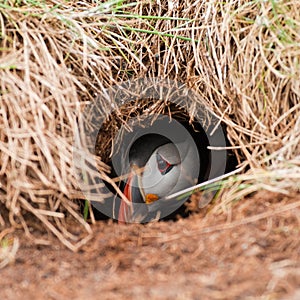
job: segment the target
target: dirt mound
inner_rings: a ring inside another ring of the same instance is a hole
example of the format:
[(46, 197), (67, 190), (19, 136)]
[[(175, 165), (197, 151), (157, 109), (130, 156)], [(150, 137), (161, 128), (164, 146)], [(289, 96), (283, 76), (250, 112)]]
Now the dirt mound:
[(1, 294), (4, 299), (88, 299), (113, 299), (198, 299), (299, 299), (300, 271), (299, 253), (300, 243), (298, 238), (299, 230), (300, 195), (285, 196), (262, 192), (229, 210), (224, 214), (201, 213), (177, 222), (161, 222), (144, 225), (136, 224), (121, 226), (110, 221), (108, 223), (100, 222), (94, 226), (95, 238), (90, 241), (77, 253), (72, 253), (54, 239), (51, 247), (39, 247), (29, 246), (26, 238), (20, 237), (21, 248), (16, 257), (16, 263), (1, 271)]

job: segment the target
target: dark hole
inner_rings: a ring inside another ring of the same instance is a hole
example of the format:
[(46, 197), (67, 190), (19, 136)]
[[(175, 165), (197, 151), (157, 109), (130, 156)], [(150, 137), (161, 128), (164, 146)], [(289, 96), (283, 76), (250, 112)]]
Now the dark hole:
[[(176, 114), (172, 115), (172, 118), (178, 121), (182, 125), (183, 125), (192, 137), (196, 144), (200, 154), (201, 164), (201, 168), (199, 174), (198, 183), (205, 181), (210, 171), (211, 161), (211, 151), (207, 149), (209, 142), (205, 132), (201, 125), (197, 122), (190, 122), (188, 114), (185, 112), (182, 114)], [(172, 213), (165, 217), (159, 221), (169, 221), (171, 220), (176, 221), (178, 217), (185, 218), (189, 216), (193, 211), (187, 209), (187, 203), (191, 200), (187, 200), (185, 203)], [(226, 173), (234, 170), (237, 164), (237, 160), (232, 150), (227, 150), (226, 163), (226, 167), (225, 171)], [(96, 220), (105, 220), (110, 218), (93, 207), (93, 212)], [(105, 161), (113, 169), (110, 175), (112, 179), (118, 175), (114, 169), (111, 161)], [(223, 131), (226, 139), (226, 145), (230, 146), (229, 140), (227, 139), (226, 128), (225, 126), (221, 126)], [(120, 190), (124, 190), (125, 184), (123, 180), (119, 185)], [(107, 183), (107, 187), (111, 192), (115, 193), (114, 188)], [(116, 205), (115, 210), (115, 215), (118, 216), (119, 205)]]

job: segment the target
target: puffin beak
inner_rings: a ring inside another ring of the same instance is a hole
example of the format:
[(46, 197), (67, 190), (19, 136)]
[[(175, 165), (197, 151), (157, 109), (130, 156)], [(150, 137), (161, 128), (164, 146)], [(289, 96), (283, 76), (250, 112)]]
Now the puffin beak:
[(133, 177), (135, 176), (133, 172), (131, 171), (127, 180), (126, 185), (124, 190), (124, 194), (129, 202), (130, 203), (126, 203), (122, 198), (121, 200), (118, 217), (118, 222), (119, 224), (123, 224), (128, 223), (132, 214), (132, 185)]
[(130, 203), (127, 203), (123, 200), (121, 198), (121, 202), (118, 217), (118, 222), (119, 224), (123, 224), (127, 223), (131, 221), (135, 212), (134, 209), (134, 205), (136, 208), (138, 207), (133, 204), (139, 204), (144, 203), (143, 191), (140, 184), (140, 178), (141, 178), (137, 173), (137, 166), (134, 165), (131, 167), (131, 171), (129, 175), (125, 186), (124, 193), (129, 202)]

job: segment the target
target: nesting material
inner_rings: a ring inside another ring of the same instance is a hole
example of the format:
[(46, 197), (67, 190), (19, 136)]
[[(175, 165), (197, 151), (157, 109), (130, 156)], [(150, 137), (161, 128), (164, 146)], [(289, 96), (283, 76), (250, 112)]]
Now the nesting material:
[[(74, 252), (91, 237), (92, 229), (82, 218), (78, 199), (84, 198), (79, 189), (73, 166), (73, 153), (74, 137), (82, 125), (79, 118), (85, 107), (97, 97), (104, 94), (106, 88), (126, 80), (149, 77), (167, 78), (184, 83), (200, 95), (202, 100), (227, 127), (228, 137), (240, 165), (248, 168), (247, 172), (239, 177), (226, 181), (219, 203), (223, 205), (259, 189), (266, 189), (285, 193), (300, 189), (300, 67), (300, 5), (299, 1), (222, 1), (160, 1), (160, 6), (152, 2), (139, 1), (134, 6), (124, 2), (96, 3), (71, 1), (64, 3), (49, 0), (30, 6), (19, 1), (7, 1), (0, 5), (1, 50), (0, 59), (0, 228), (11, 227), (24, 229), (27, 236), (37, 243), (47, 244), (48, 240), (40, 240), (35, 233), (42, 229), (52, 233)], [(109, 171), (106, 165), (111, 148), (109, 131), (106, 143), (98, 149), (100, 172), (104, 178)], [(110, 118), (110, 128), (116, 130), (120, 122), (125, 123), (128, 113), (118, 109), (116, 119)], [(77, 220), (86, 231), (79, 234), (69, 229), (67, 217)], [(193, 119), (198, 103), (186, 103), (189, 116)], [(160, 110), (168, 110), (167, 101), (153, 103)], [(130, 108), (133, 114), (139, 109), (134, 103)], [(102, 110), (111, 103), (103, 101)]]

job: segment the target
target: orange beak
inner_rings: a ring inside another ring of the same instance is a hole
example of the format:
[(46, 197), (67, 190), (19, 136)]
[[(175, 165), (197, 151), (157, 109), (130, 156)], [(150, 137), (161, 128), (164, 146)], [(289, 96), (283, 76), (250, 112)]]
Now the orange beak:
[(134, 214), (139, 212), (138, 210), (134, 212), (133, 208), (133, 204), (142, 203), (150, 204), (158, 200), (160, 198), (154, 194), (149, 194), (145, 195), (143, 190), (141, 186), (140, 178), (137, 174), (137, 168), (133, 165), (130, 173), (127, 180), (125, 188), (123, 192), (127, 199), (128, 199), (129, 203), (121, 199), (118, 217), (118, 223), (121, 224), (129, 223), (132, 219)]
[[(131, 205), (127, 203), (122, 199), (121, 198), (121, 202), (118, 217), (118, 222), (119, 224), (123, 224), (128, 223), (132, 215), (132, 209)], [(124, 190), (124, 194), (129, 201), (130, 202), (132, 202), (132, 181), (134, 176), (135, 176), (132, 171), (129, 176)]]

